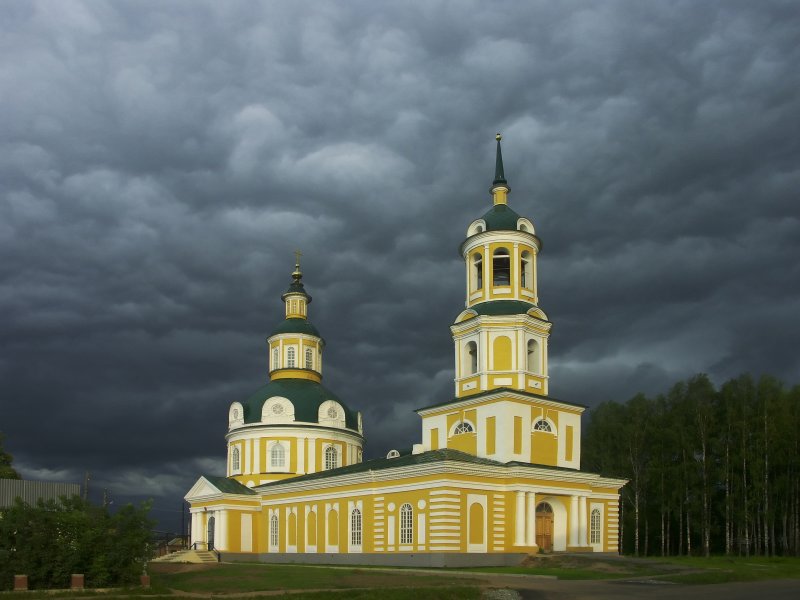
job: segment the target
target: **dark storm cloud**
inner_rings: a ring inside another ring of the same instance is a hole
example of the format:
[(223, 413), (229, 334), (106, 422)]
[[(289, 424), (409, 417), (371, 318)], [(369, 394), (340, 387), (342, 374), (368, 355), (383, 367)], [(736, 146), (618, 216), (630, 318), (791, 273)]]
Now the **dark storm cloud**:
[(7, 2), (2, 5), (0, 156), (0, 428), (25, 475), (79, 480), (86, 469), (117, 494), (178, 495), (199, 472), (222, 470), (226, 406), (260, 386), (266, 376), (265, 337), (281, 316), (280, 294), (288, 283), (294, 248), (302, 248), (312, 318), (328, 341), (325, 382), (364, 414), (370, 456), (418, 441), (418, 420), (411, 409), (447, 399), (453, 393), (450, 324), (463, 305), (463, 269), (456, 251), (468, 224), (488, 209), (495, 130), (502, 130), (512, 207), (533, 219), (545, 245), (540, 264), (541, 305), (555, 323), (551, 346), (551, 391), (556, 397), (588, 404), (661, 390), (678, 378), (706, 370), (718, 381), (743, 371), (768, 372), (796, 384), (797, 360), (799, 133), (800, 20), (789, 2), (458, 3)]

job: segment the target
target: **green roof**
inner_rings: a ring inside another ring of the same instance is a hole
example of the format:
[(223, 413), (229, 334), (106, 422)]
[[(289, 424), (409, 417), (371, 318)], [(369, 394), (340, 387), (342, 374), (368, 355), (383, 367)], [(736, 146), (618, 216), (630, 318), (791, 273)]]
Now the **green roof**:
[(503, 315), (525, 315), (529, 309), (537, 308), (535, 304), (523, 301), (513, 300), (491, 300), (473, 305), (471, 309), (476, 311), (480, 315), (494, 316)]
[(440, 449), (417, 454), (402, 455), (391, 459), (383, 458), (373, 459), (360, 463), (268, 483), (258, 487), (268, 487), (295, 482), (310, 481), (331, 477), (408, 466), (427, 464), (445, 461), (451, 461), (492, 466), (503, 466), (504, 463), (479, 457), (463, 452), (451, 449)]
[(506, 204), (496, 204), (489, 211), (484, 214), (482, 218), (485, 222), (487, 231), (498, 230), (510, 230), (514, 231), (518, 230), (517, 221), (521, 217)]
[(315, 381), (299, 379), (279, 379), (270, 382), (256, 391), (243, 402), (244, 418), (245, 423), (260, 423), (264, 402), (271, 397), (280, 396), (289, 399), (294, 406), (295, 420), (305, 422), (318, 423), (319, 407), (327, 400), (334, 400), (344, 407), (346, 427), (354, 430), (358, 429), (357, 414), (348, 408), (334, 393)]
[(224, 493), (254, 495), (256, 492), (235, 480), (224, 477), (218, 476), (204, 475), (205, 479)]
[(503, 387), (453, 399), (443, 402), (415, 409), (415, 412), (462, 402), (462, 401), (475, 399), (499, 393), (512, 393), (535, 399), (545, 400), (585, 409), (589, 407), (582, 404), (564, 401), (549, 396), (537, 394), (511, 388)]
[(281, 322), (272, 332), (269, 337), (279, 334), (290, 333), (306, 334), (318, 337), (321, 337), (319, 332), (315, 326), (309, 321), (306, 319), (294, 317), (292, 318), (288, 318)]

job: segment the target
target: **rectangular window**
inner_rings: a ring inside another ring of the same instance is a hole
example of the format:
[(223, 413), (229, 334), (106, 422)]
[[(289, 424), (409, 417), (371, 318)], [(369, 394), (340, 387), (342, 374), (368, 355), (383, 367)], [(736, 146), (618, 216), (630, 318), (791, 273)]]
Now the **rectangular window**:
[(489, 455), (496, 453), (496, 417), (493, 416), (486, 419), (486, 454)]
[(522, 454), (522, 417), (518, 416), (514, 416), (514, 454)]
[(439, 447), (439, 437), (438, 428), (434, 428), (430, 430), (430, 446), (431, 450), (437, 450)]
[(565, 461), (573, 461), (573, 433), (574, 429), (573, 426), (566, 426), (565, 441)]

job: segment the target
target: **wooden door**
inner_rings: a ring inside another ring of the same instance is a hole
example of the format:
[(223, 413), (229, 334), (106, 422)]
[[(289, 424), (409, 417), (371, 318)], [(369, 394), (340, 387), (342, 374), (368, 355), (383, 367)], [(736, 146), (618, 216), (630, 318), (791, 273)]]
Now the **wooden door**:
[(536, 508), (536, 545), (543, 551), (552, 551), (553, 547), (553, 514), (552, 507), (546, 503), (541, 503)]

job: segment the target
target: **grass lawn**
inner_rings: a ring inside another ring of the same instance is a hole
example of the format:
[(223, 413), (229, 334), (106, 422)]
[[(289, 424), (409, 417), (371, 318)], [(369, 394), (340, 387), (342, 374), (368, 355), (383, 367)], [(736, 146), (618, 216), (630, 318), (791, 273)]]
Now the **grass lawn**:
[(605, 558), (588, 555), (549, 555), (530, 557), (521, 566), (505, 567), (480, 567), (469, 570), (481, 572), (504, 574), (523, 574), (556, 577), (563, 580), (602, 579), (626, 579), (634, 577), (643, 577), (685, 584), (703, 584), (776, 579), (800, 579), (800, 558), (787, 558), (783, 557), (769, 558), (715, 557), (679, 557), (639, 559), (620, 557)]
[[(403, 588), (416, 588), (414, 599), (430, 598), (435, 599), (457, 597), (449, 592), (455, 586), (464, 588), (464, 580), (457, 576), (429, 575), (404, 571), (389, 572), (357, 568), (333, 568), (299, 565), (221, 564), (217, 565), (175, 565), (173, 569), (151, 573), (152, 590), (156, 593), (172, 590), (199, 593), (237, 593), (280, 590), (342, 590), (364, 588), (381, 590), (381, 598), (413, 598)], [(425, 588), (428, 595), (419, 595), (420, 588)], [(354, 592), (348, 592), (349, 597), (357, 597)], [(374, 597), (374, 594), (362, 596), (366, 598)]]
[(775, 557), (771, 558), (759, 557), (735, 557), (713, 556), (708, 558), (698, 557), (676, 557), (652, 559), (651, 560), (678, 566), (688, 572), (658, 577), (663, 580), (689, 584), (705, 584), (744, 581), (756, 581), (772, 579), (800, 579), (800, 558), (794, 557)]

